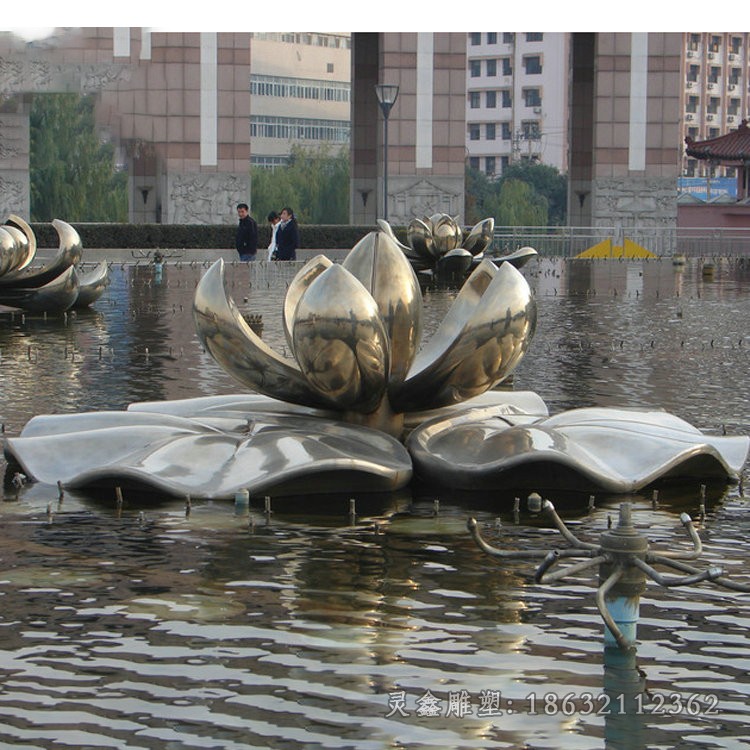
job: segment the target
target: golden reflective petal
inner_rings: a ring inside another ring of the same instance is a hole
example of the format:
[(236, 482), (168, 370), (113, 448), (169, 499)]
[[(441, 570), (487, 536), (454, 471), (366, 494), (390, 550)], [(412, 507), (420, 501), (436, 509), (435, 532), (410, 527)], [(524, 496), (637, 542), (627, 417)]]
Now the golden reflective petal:
[(407, 241), (410, 246), (416, 255), (432, 262), (439, 254), (435, 246), (432, 229), (431, 225), (419, 219), (414, 218), (407, 227)]
[(359, 280), (342, 266), (334, 264), (313, 280), (300, 299), (294, 316), (292, 332), (295, 355), (302, 371), (310, 384), (319, 393), (320, 398), (332, 403), (339, 409), (369, 413), (379, 407), (384, 394), (389, 368), (389, 340), (375, 301)]
[(300, 298), (313, 280), (334, 263), (322, 254), (316, 256), (303, 266), (295, 276), (288, 289), (285, 297), (283, 309), (283, 326), (288, 345), (293, 350), (292, 334), (291, 333), (295, 310)]
[(289, 402), (309, 406), (329, 408), (333, 405), (311, 387), (304, 376), (292, 361), (283, 358), (267, 345), (252, 330), (243, 318), (234, 301), (227, 295), (224, 282), (224, 260), (219, 260), (208, 269), (196, 288), (193, 307), (193, 315), (198, 335), (204, 347), (223, 369), (244, 385), (257, 392)]
[(536, 323), (536, 304), (526, 279), (511, 264), (503, 264), (498, 270), (490, 260), (484, 260), (468, 279), (440, 327), (426, 347), (419, 353), (403, 387), (390, 395), (394, 409), (411, 411), (427, 408), (437, 408), (460, 402), (484, 392), (509, 375), (527, 349), (534, 332)]
[(438, 255), (442, 255), (460, 246), (463, 238), (463, 233), (456, 220), (446, 214), (435, 214), (431, 219), (433, 241)]
[(18, 253), (18, 245), (15, 238), (11, 232), (0, 226), (0, 276), (4, 275), (14, 267)]
[(376, 302), (390, 342), (390, 353), (391, 369), (389, 377), (389, 383), (399, 383), (404, 380), (419, 347), (422, 333), (422, 295), (416, 275), (397, 241), (384, 232), (371, 232), (356, 245), (343, 261), (342, 266), (361, 282)]
[(493, 241), (494, 235), (494, 218), (488, 218), (478, 223), (471, 229), (463, 243), (463, 248), (469, 251), (474, 256), (478, 255), (486, 251)]
[(11, 226), (15, 225), (22, 231), (26, 239), (23, 251), (23, 255), (15, 269), (20, 270), (27, 267), (33, 260), (36, 254), (37, 248), (37, 243), (35, 235), (29, 224), (20, 217), (14, 214), (10, 214), (6, 223)]

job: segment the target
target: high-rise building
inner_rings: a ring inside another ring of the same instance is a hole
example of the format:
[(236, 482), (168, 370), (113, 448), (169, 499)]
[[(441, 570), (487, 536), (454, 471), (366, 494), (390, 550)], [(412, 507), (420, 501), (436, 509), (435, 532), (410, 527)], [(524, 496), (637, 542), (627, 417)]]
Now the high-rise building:
[(255, 33), (251, 35), (250, 115), (251, 165), (272, 168), (287, 162), (292, 146), (296, 144), (314, 147), (349, 147), (351, 126), (350, 102), (351, 94), (351, 38), (349, 33), (301, 32), (297, 33)]
[(491, 177), (500, 175), (509, 164), (524, 159), (528, 159), (557, 167), (561, 172), (567, 172), (569, 34), (561, 32), (470, 32), (467, 37), (466, 110), (466, 147), (469, 164)]
[(696, 142), (715, 138), (737, 128), (748, 115), (748, 89), (750, 85), (748, 46), (750, 42), (750, 32), (688, 32), (683, 35), (684, 89), (683, 124), (683, 135), (681, 157), (681, 174), (686, 177), (736, 177), (735, 167), (716, 165), (707, 160), (696, 160), (685, 153), (684, 137), (689, 137)]

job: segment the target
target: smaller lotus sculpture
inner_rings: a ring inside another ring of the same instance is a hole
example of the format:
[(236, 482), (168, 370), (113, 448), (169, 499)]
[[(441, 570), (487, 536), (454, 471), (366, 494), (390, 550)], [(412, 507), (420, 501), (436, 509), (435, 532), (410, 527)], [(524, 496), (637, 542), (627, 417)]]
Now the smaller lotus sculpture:
[[(494, 218), (484, 219), (465, 233), (454, 218), (446, 214), (436, 213), (430, 217), (414, 218), (407, 227), (407, 246), (400, 244), (387, 221), (377, 220), (381, 230), (388, 234), (400, 247), (416, 272), (429, 274), (439, 280), (449, 280), (464, 279), (469, 272), (485, 259), (485, 253), (492, 245), (494, 234)], [(510, 254), (489, 258), (497, 265), (507, 262), (518, 268), (539, 254), (532, 247), (524, 247)]]
[(39, 268), (31, 268), (36, 255), (37, 243), (33, 229), (21, 218), (12, 214), (0, 228), (0, 304), (33, 312), (63, 312), (69, 308), (89, 306), (99, 298), (110, 282), (108, 265), (104, 261), (87, 274), (80, 273), (76, 267), (82, 256), (82, 243), (76, 230), (66, 222), (56, 219), (51, 222), (59, 237), (59, 248), (56, 256)]

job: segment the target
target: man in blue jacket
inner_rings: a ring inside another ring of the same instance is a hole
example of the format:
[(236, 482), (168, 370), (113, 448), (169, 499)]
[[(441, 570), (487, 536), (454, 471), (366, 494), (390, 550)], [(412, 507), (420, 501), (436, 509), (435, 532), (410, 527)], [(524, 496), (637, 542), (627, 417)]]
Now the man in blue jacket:
[(239, 222), (236, 234), (236, 247), (241, 261), (251, 261), (255, 259), (257, 251), (258, 233), (258, 229), (256, 221), (249, 214), (249, 206), (245, 203), (241, 203), (237, 205), (237, 213), (239, 218)]

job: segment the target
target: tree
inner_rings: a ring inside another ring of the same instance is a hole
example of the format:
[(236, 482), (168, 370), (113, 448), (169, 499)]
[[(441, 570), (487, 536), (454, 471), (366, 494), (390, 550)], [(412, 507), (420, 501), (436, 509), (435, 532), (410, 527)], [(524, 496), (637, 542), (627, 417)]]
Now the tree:
[(536, 191), (530, 184), (516, 179), (507, 179), (502, 181), (499, 194), (488, 205), (499, 226), (546, 226), (548, 222), (548, 206), (547, 199)]
[(567, 178), (558, 171), (555, 167), (528, 160), (522, 160), (508, 166), (504, 171), (499, 181), (501, 190), (504, 182), (510, 180), (519, 180), (531, 186), (537, 194), (546, 198), (548, 206), (548, 217), (547, 222), (551, 225), (558, 225), (565, 224), (567, 220)]
[(74, 94), (39, 94), (34, 96), (30, 113), (30, 161), (31, 217), (32, 221), (48, 221), (59, 218), (69, 221), (128, 221), (127, 173), (116, 170), (113, 145), (101, 142), (97, 134), (93, 111), (93, 97)]
[(292, 147), (288, 164), (273, 171), (258, 167), (251, 168), (252, 212), (257, 220), (263, 220), (272, 209), (278, 212), (285, 206), (291, 207), (300, 223), (315, 224), (347, 224), (349, 220), (349, 162), (348, 153), (344, 148), (332, 153), (327, 147), (311, 148), (296, 145)]

